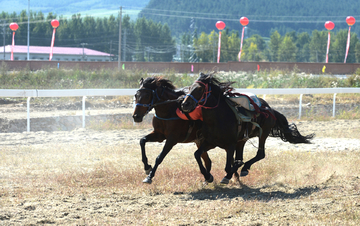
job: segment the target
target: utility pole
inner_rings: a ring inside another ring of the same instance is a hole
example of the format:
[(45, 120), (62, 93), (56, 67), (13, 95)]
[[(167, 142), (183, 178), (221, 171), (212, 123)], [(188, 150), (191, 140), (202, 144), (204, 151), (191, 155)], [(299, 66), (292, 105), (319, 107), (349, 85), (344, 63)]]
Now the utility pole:
[(122, 6), (120, 6), (119, 24), (119, 43), (118, 58), (118, 70), (120, 70), (121, 66), (121, 34), (122, 26), (121, 28), (122, 22)]
[(123, 61), (126, 61), (126, 42), (127, 30), (125, 27), (124, 32), (124, 38), (123, 53)]
[(82, 58), (84, 62), (85, 59), (84, 46), (89, 44), (85, 43), (81, 43), (81, 44), (83, 48), (83, 55)]
[(113, 61), (111, 60), (112, 46), (112, 40), (110, 40), (110, 52), (109, 61)]
[(188, 62), (196, 62), (198, 61), (197, 56), (195, 52), (194, 43), (196, 27), (195, 25), (194, 18), (191, 18), (190, 31), (191, 29), (191, 39), (192, 39), (191, 41), (190, 56), (188, 60), (190, 61)]
[(3, 48), (4, 46), (3, 53), (3, 60), (5, 60), (5, 42), (6, 36), (5, 25), (6, 21), (4, 19), (3, 21), (3, 25), (2, 23), (3, 32), (2, 30), (3, 34)]
[(27, 59), (29, 62), (30, 58), (29, 50), (30, 40), (30, 0), (28, 0), (28, 24), (27, 31), (28, 29), (27, 34)]

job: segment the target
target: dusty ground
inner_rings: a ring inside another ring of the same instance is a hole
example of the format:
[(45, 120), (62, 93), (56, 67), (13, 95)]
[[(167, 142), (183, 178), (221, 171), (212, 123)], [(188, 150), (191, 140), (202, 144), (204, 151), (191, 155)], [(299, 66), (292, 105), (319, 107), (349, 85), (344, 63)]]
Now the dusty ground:
[[(312, 144), (296, 145), (285, 143), (278, 139), (269, 138), (266, 144), (267, 158), (256, 164), (248, 176), (242, 179), (240, 186), (235, 180), (226, 186), (219, 186), (223, 173), (225, 153), (217, 148), (209, 153), (213, 161), (214, 183), (206, 186), (202, 184), (203, 179), (193, 158), (194, 144), (178, 144), (165, 159), (151, 185), (140, 182), (145, 178), (140, 154), (139, 139), (152, 130), (143, 129), (108, 131), (97, 131), (85, 129), (78, 129), (70, 132), (0, 133), (0, 225), (39, 225), (44, 224), (69, 225), (288, 225), (360, 225), (360, 120), (334, 120), (330, 121), (294, 121), (302, 134), (317, 133)], [(146, 144), (149, 163), (153, 164), (163, 144)], [(257, 140), (253, 139), (246, 146), (246, 159), (255, 155)], [(274, 164), (272, 172), (270, 164)]]
[[(340, 225), (355, 225), (360, 222), (360, 172), (356, 171), (344, 177), (334, 169), (317, 182), (303, 186), (281, 183), (264, 183), (255, 186), (246, 181), (240, 186), (234, 182), (224, 187), (219, 187), (218, 182), (201, 188), (202, 179), (193, 159), (191, 150), (184, 154), (179, 150), (184, 149), (194, 150), (195, 146), (191, 144), (179, 145), (166, 159), (152, 185), (142, 184), (141, 180), (145, 177), (143, 173), (138, 143), (140, 138), (151, 130), (95, 131), (81, 129), (69, 132), (5, 133), (0, 134), (1, 157), (0, 162), (0, 225), (32, 225), (43, 224), (72, 225), (235, 225), (321, 224)], [(271, 137), (267, 143), (267, 153), (271, 156), (283, 153), (296, 152), (316, 153), (325, 152), (354, 153), (358, 157), (360, 153), (359, 143), (360, 139), (334, 138), (327, 137), (328, 131), (336, 129), (340, 133), (350, 130), (359, 134), (360, 120), (352, 121), (339, 120), (324, 122), (297, 122), (301, 133), (316, 132), (317, 136), (311, 145), (291, 145)], [(182, 172), (162, 174), (167, 167), (177, 167), (170, 165), (174, 158), (183, 158), (194, 170), (194, 175), (184, 179), (188, 182), (194, 183), (196, 188), (192, 191), (183, 191), (181, 182), (174, 186), (172, 180)], [(103, 167), (104, 172), (115, 174), (108, 181), (94, 185), (90, 182), (92, 177), (99, 177), (98, 170)], [(153, 163), (163, 144), (148, 144), (149, 161)], [(132, 172), (133, 180), (128, 181), (121, 176), (127, 167)], [(211, 158), (225, 158), (222, 151), (213, 150)], [(250, 143), (245, 149), (254, 154), (254, 149)], [(89, 178), (83, 180), (76, 177), (79, 173), (85, 177), (89, 173)], [(216, 181), (220, 181), (223, 174), (220, 166), (218, 170), (222, 173), (216, 177)], [(125, 183), (134, 183), (133, 190)], [(215, 159), (215, 172), (217, 164)]]

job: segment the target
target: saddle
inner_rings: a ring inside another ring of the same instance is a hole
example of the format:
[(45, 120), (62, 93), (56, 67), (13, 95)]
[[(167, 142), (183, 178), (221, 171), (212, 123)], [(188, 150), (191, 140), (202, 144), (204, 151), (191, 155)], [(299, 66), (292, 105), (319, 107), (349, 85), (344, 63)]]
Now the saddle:
[[(227, 92), (226, 95), (227, 98), (225, 99), (227, 104), (231, 108), (235, 115), (238, 122), (238, 124), (239, 128), (244, 122), (252, 123), (253, 127), (258, 127), (259, 129), (260, 137), (262, 133), (262, 129), (259, 124), (255, 122), (255, 119), (260, 115), (260, 111), (261, 103), (260, 101), (255, 94), (249, 93), (233, 93)], [(240, 133), (240, 127), (237, 132)], [(248, 138), (248, 131), (246, 135)]]

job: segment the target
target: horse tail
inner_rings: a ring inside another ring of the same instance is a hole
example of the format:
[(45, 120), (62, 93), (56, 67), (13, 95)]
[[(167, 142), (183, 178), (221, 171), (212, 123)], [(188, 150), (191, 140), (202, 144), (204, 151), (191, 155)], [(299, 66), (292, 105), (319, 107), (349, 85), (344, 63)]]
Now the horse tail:
[(305, 136), (301, 135), (297, 128), (297, 126), (293, 123), (289, 125), (289, 124), (285, 116), (279, 112), (275, 110), (273, 110), (276, 118), (276, 125), (271, 129), (270, 136), (275, 137), (280, 137), (284, 142), (288, 142), (293, 144), (302, 143), (311, 143), (310, 140), (314, 138), (316, 134), (310, 134)]

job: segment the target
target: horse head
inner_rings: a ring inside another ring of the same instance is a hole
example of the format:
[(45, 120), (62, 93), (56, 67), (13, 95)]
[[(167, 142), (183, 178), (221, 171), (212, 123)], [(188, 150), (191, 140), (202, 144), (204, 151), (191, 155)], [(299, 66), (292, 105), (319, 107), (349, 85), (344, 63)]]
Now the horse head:
[(140, 79), (140, 89), (136, 91), (135, 98), (135, 102), (136, 106), (133, 114), (133, 118), (135, 122), (142, 122), (144, 116), (148, 113), (158, 104), (163, 104), (159, 102), (161, 98), (166, 98), (166, 95), (162, 95), (167, 92), (166, 89), (171, 91), (170, 97), (172, 95), (176, 96), (172, 98), (177, 98), (178, 95), (172, 94), (173, 91), (175, 94), (175, 86), (168, 80), (160, 77), (154, 76), (156, 77), (149, 77), (145, 79)]
[(156, 82), (154, 77), (150, 77), (145, 79), (141, 78), (140, 81), (140, 89), (137, 90), (135, 95), (134, 97), (136, 106), (132, 117), (133, 117), (134, 121), (139, 123), (143, 121), (143, 117), (152, 109), (152, 105), (154, 101), (156, 93), (157, 85), (156, 87)]
[(182, 111), (187, 113), (188, 112), (192, 112), (198, 105), (202, 106), (206, 104), (207, 100), (211, 93), (211, 87), (210, 85), (212, 84), (213, 80), (217, 81), (214, 77), (214, 73), (206, 74), (201, 72), (199, 76), (195, 82), (189, 87), (189, 92), (186, 96), (181, 105)]

